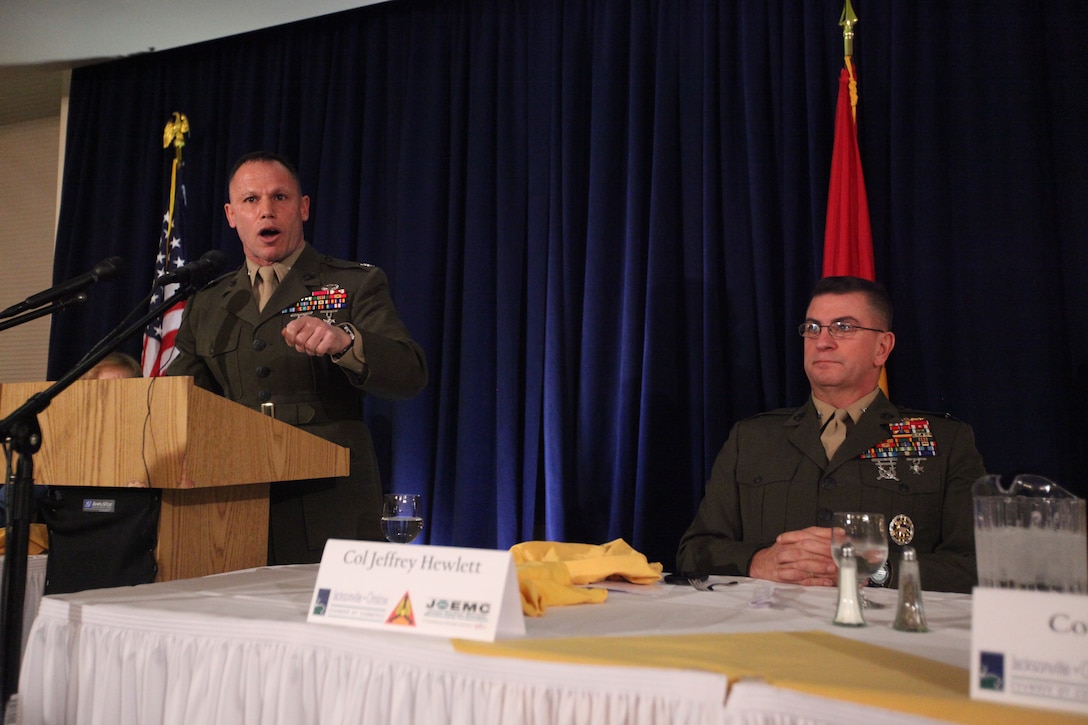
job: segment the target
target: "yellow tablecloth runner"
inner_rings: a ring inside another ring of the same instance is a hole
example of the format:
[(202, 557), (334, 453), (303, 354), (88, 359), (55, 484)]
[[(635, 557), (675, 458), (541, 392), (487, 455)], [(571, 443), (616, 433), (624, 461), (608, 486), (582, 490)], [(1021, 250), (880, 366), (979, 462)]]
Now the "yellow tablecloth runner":
[(1028, 722), (1085, 723), (1084, 716), (1001, 705), (969, 699), (969, 671), (957, 667), (822, 632), (811, 631), (630, 637), (591, 637), (527, 640), (505, 640), (492, 643), (453, 640), (454, 648), (462, 653), (587, 664), (689, 669), (723, 673), (731, 683), (742, 678), (757, 678), (775, 686), (844, 701), (955, 722), (1021, 725)]

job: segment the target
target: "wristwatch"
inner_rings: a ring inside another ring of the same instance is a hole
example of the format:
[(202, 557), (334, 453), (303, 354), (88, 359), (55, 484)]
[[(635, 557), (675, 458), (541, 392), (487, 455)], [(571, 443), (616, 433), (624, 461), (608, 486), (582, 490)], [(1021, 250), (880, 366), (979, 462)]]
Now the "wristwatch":
[(880, 568), (869, 577), (870, 585), (880, 587), (887, 586), (890, 576), (890, 567), (887, 561), (885, 561)]
[(355, 343), (355, 333), (352, 325), (346, 323), (338, 326), (350, 336), (350, 343), (341, 351), (331, 355), (331, 360), (335, 362), (339, 361), (348, 351), (352, 349)]

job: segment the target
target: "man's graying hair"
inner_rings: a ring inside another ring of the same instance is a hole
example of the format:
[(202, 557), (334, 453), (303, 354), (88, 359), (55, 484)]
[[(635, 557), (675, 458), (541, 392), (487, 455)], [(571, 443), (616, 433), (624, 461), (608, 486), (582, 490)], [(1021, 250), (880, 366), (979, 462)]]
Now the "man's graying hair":
[(880, 284), (874, 281), (852, 276), (832, 276), (820, 279), (814, 287), (811, 298), (829, 294), (840, 295), (859, 292), (865, 295), (870, 306), (876, 314), (884, 330), (892, 330), (893, 312), (891, 299), (886, 289)]

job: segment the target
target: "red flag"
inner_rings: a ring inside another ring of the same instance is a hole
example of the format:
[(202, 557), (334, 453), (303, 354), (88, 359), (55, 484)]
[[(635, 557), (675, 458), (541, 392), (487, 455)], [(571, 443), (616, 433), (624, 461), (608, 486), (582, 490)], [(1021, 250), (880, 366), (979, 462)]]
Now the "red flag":
[[(857, 138), (856, 116), (857, 86), (854, 70), (848, 56), (840, 76), (826, 222), (822, 276), (853, 276), (875, 281), (875, 268), (872, 236), (865, 184)], [(887, 396), (888, 388), (886, 368), (881, 371), (879, 386)]]
[(851, 275), (876, 281), (872, 237), (865, 185), (858, 145), (854, 107), (856, 103), (856, 80), (851, 77), (851, 68), (843, 67), (840, 77), (825, 233), (823, 276)]

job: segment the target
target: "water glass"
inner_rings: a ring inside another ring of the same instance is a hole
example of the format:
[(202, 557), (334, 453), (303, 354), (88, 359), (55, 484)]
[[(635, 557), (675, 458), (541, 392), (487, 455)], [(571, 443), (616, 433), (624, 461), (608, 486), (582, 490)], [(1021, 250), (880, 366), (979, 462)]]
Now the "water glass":
[(869, 512), (840, 512), (832, 515), (832, 527), (831, 553), (836, 564), (841, 566), (841, 550), (844, 543), (850, 543), (853, 548), (853, 555), (856, 560), (860, 603), (863, 608), (879, 608), (864, 597), (863, 587), (866, 581), (884, 565), (888, 555), (888, 541), (884, 514)]
[(383, 534), (388, 541), (394, 543), (410, 543), (420, 534), (423, 528), (423, 521), (420, 494), (393, 493), (384, 495), (381, 525)]

